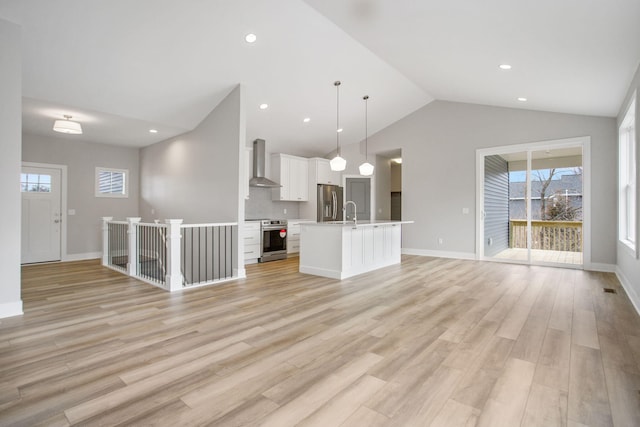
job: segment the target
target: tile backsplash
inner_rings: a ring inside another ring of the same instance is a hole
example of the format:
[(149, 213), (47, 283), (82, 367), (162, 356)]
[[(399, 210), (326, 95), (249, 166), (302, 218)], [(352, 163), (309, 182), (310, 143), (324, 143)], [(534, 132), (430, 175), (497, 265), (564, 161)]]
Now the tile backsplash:
[[(245, 219), (260, 219), (264, 218), (275, 219), (299, 219), (299, 203), (306, 203), (308, 202), (272, 201), (272, 190), (268, 188), (249, 187), (249, 199), (245, 201)], [(286, 208), (287, 214), (283, 213)]]

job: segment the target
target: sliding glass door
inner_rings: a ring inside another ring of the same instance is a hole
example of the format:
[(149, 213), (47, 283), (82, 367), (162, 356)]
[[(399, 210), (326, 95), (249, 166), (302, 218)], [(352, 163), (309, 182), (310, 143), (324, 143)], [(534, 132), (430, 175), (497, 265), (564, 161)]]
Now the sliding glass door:
[(479, 209), (477, 250), (481, 259), (542, 265), (554, 265), (581, 268), (584, 262), (584, 236), (583, 221), (585, 212), (584, 191), (583, 142), (575, 143), (529, 144), (526, 150), (519, 150), (517, 146), (478, 151)]

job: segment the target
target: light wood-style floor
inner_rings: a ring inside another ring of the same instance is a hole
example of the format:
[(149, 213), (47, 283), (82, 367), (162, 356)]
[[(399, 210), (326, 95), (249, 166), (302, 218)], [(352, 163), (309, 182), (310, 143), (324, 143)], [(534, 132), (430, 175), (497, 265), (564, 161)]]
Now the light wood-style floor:
[[(640, 426), (640, 319), (613, 275), (575, 270), (411, 256), (403, 256), (402, 264), (340, 282), (297, 273), (297, 259), (248, 266), (249, 279), (172, 295), (100, 266), (94, 261), (31, 266), (23, 269), (24, 316), (0, 320), (0, 426), (122, 425), (151, 426), (213, 425), (218, 426), (264, 425), (269, 426)], [(617, 290), (617, 294), (603, 293), (605, 287)]]

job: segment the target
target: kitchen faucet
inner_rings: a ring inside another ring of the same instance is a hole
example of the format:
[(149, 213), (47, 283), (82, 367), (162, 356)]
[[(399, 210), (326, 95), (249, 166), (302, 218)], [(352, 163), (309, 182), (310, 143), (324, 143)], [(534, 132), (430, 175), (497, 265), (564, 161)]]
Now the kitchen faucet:
[(347, 216), (346, 214), (346, 210), (347, 206), (349, 203), (353, 204), (354, 208), (354, 212), (353, 217), (354, 225), (357, 225), (357, 207), (355, 202), (351, 201), (346, 201), (343, 208), (345, 219), (345, 221)]

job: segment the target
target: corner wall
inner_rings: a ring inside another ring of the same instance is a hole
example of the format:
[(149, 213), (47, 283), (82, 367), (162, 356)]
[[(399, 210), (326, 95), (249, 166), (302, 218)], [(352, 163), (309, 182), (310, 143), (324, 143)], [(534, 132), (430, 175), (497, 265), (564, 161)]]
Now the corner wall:
[[(634, 306), (640, 314), (640, 260), (633, 255), (626, 247), (617, 240), (617, 231), (616, 229), (617, 255), (617, 274)], [(636, 148), (640, 147), (640, 133), (638, 130), (640, 126), (640, 93), (640, 66), (639, 66), (623, 103), (620, 109), (617, 120), (617, 128), (622, 121), (627, 110), (632, 97), (636, 93)], [(637, 230), (640, 230), (640, 209), (636, 209)], [(640, 166), (640, 150), (636, 150), (636, 164)], [(636, 168), (637, 177), (635, 181), (640, 182), (640, 168)], [(636, 200), (640, 201), (640, 190), (636, 196)], [(617, 154), (617, 144), (613, 151)], [(612, 212), (618, 212), (615, 208)], [(617, 166), (614, 170), (618, 170)]]
[[(615, 119), (515, 109), (441, 101), (435, 101), (368, 138), (369, 153), (381, 153), (397, 149), (402, 149), (402, 218), (416, 222), (403, 227), (403, 246), (407, 252), (467, 258), (475, 258), (476, 219), (475, 204), (476, 173), (475, 159), (476, 149), (585, 136), (591, 136), (592, 208), (592, 263), (614, 269), (616, 244), (616, 175), (616, 126)], [(342, 147), (342, 153), (348, 162), (348, 167), (359, 164), (362, 159), (358, 143)], [(462, 214), (462, 208), (469, 208), (469, 214)], [(443, 237), (443, 244), (438, 243), (438, 237)]]
[(180, 218), (186, 223), (227, 222), (237, 221), (240, 192), (239, 183), (240, 164), (244, 164), (244, 157), (239, 156), (240, 148), (244, 149), (244, 140), (240, 145), (240, 86), (238, 86), (192, 131), (162, 142), (140, 149), (140, 214), (145, 222), (155, 219)]
[[(140, 149), (140, 215), (145, 222), (157, 219), (183, 219), (185, 223), (204, 223), (239, 222), (240, 228), (244, 219), (244, 205), (243, 190), (240, 186), (244, 180), (245, 118), (242, 88), (239, 84), (194, 130), (180, 136)], [(237, 232), (233, 246), (238, 250), (234, 266), (240, 275), (244, 276), (243, 263), (243, 239), (237, 239)]]
[(21, 235), (21, 196), (19, 188), (21, 145), (21, 89), (22, 85), (21, 74), (21, 28), (17, 25), (0, 19), (0, 86), (0, 97), (2, 104), (0, 111), (0, 195), (2, 202), (0, 213), (0, 271), (2, 275), (0, 281), (0, 318), (14, 316), (22, 314), (20, 259)]

